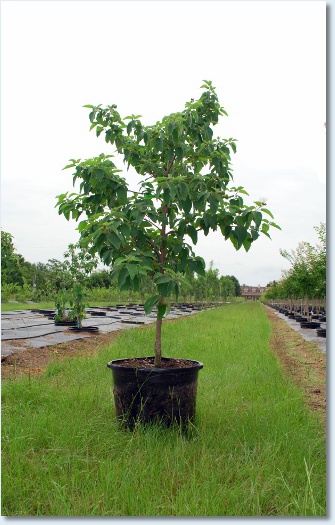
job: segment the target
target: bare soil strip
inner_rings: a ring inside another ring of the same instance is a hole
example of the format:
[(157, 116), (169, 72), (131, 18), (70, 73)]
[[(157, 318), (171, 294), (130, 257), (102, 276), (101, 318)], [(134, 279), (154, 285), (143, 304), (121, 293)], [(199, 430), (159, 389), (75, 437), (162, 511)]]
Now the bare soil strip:
[[(122, 331), (117, 332), (112, 332), (105, 334), (95, 334), (83, 339), (78, 339), (40, 348), (26, 349), (26, 345), (22, 344), (22, 351), (15, 351), (10, 355), (4, 358), (1, 364), (1, 374), (2, 380), (7, 379), (13, 379), (22, 374), (26, 374), (31, 376), (42, 374), (51, 361), (60, 360), (70, 357), (76, 357), (84, 355), (90, 355), (98, 352), (100, 348), (111, 344)], [(15, 340), (16, 349), (20, 343)]]

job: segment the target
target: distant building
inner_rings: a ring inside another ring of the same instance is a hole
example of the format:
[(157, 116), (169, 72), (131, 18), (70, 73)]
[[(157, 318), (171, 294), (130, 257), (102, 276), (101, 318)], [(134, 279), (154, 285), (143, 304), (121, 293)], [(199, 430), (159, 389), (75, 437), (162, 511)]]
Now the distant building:
[(265, 293), (266, 289), (266, 287), (254, 286), (241, 286), (241, 296), (246, 300), (250, 300), (254, 301), (259, 300), (260, 297)]

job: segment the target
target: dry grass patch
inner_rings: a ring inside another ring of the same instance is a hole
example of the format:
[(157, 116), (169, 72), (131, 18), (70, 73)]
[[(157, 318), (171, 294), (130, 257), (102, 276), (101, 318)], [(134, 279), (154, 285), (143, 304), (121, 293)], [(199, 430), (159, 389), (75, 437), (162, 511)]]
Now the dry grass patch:
[(315, 343), (306, 341), (296, 332), (290, 328), (286, 322), (278, 317), (271, 308), (266, 307), (265, 309), (272, 326), (272, 331), (271, 346), (278, 357), (285, 371), (292, 379), (304, 392), (306, 401), (312, 410), (316, 412), (325, 426), (326, 422), (326, 355)]

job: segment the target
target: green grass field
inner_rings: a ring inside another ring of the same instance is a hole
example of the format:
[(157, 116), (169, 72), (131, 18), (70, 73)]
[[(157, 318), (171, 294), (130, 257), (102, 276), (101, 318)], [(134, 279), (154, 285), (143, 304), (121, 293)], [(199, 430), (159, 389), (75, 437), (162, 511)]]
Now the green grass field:
[(89, 357), (74, 358), (52, 363), (41, 377), (22, 377), (2, 382), (2, 515), (19, 516), (326, 516), (326, 446), (323, 426), (304, 403), (302, 392), (284, 374), (278, 361), (269, 346), (271, 327), (261, 303), (246, 303), (229, 305), (163, 324), (163, 356), (195, 359), (205, 363), (199, 374), (196, 423), (186, 434), (176, 428), (168, 430), (155, 426), (145, 429), (139, 427), (133, 432), (119, 430), (115, 418), (112, 390), (112, 373), (106, 366), (110, 359), (153, 354), (154, 326), (123, 331), (110, 348), (101, 349)]

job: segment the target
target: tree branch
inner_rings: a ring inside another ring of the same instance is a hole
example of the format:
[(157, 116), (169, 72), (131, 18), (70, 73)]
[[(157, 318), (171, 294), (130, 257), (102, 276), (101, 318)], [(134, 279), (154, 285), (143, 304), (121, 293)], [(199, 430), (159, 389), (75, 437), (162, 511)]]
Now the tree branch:
[(156, 255), (159, 260), (161, 260), (161, 253), (157, 249), (154, 244), (151, 240), (147, 238), (146, 240), (153, 250), (153, 251)]
[(166, 171), (166, 175), (169, 175), (170, 172), (176, 158), (176, 154), (174, 154), (174, 155), (171, 161), (170, 162), (170, 166), (169, 164)]

